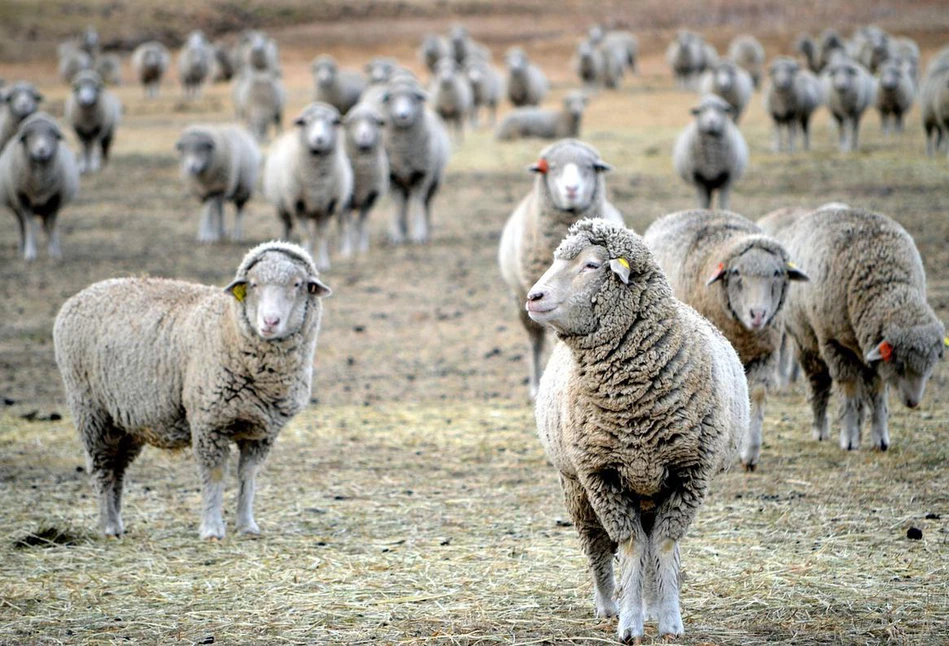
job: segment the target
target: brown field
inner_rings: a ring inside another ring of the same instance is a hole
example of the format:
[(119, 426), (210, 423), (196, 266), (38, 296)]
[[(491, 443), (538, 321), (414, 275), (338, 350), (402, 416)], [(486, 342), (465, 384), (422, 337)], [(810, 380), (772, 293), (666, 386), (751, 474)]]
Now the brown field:
[[(197, 541), (198, 480), (190, 455), (147, 450), (130, 470), (123, 541), (104, 541), (95, 535), (96, 509), (53, 359), (51, 324), (63, 300), (93, 281), (124, 275), (168, 276), (224, 286), (247, 248), (280, 232), (273, 210), (259, 197), (250, 203), (245, 243), (200, 247), (195, 242), (198, 206), (179, 184), (173, 142), (186, 123), (231, 119), (230, 89), (217, 85), (193, 105), (184, 103), (173, 81), (166, 81), (160, 99), (147, 104), (133, 85), (117, 89), (126, 107), (111, 166), (83, 180), (81, 197), (61, 214), (64, 260), (23, 265), (11, 217), (0, 215), (0, 393), (7, 401), (0, 415), (0, 644), (224, 643), (584, 644), (613, 642), (615, 622), (593, 619), (591, 584), (573, 530), (565, 521), (557, 481), (536, 440), (526, 391), (526, 341), (495, 265), (502, 223), (532, 182), (525, 168), (544, 144), (536, 141), (499, 145), (487, 130), (472, 132), (454, 152), (436, 208), (434, 240), (425, 247), (386, 245), (387, 202), (372, 216), (372, 250), (358, 261), (337, 261), (325, 277), (336, 293), (325, 304), (312, 406), (286, 428), (259, 481), (257, 540), (231, 536), (216, 545)], [(846, 452), (810, 441), (808, 409), (801, 384), (771, 398), (761, 464), (754, 475), (735, 470), (720, 477), (682, 548), (684, 644), (949, 644), (949, 369), (938, 366), (920, 410), (891, 408), (892, 450)], [(47, 95), (46, 109), (60, 116), (67, 89), (55, 76), (54, 41), (91, 23), (118, 46), (200, 25), (216, 34), (247, 24), (263, 25), (281, 41), (292, 115), (310, 99), (308, 60), (325, 49), (353, 67), (384, 51), (411, 63), (420, 34), (462, 20), (500, 56), (505, 46), (523, 41), (556, 82), (551, 104), (575, 84), (566, 62), (586, 24), (611, 12), (639, 34), (645, 54), (640, 75), (592, 99), (583, 134), (616, 169), (607, 180), (613, 200), (638, 232), (661, 214), (693, 206), (693, 192), (672, 173), (670, 151), (696, 96), (674, 90), (661, 53), (672, 29), (687, 24), (703, 30), (721, 50), (734, 33), (747, 29), (760, 33), (771, 55), (788, 52), (797, 32), (833, 22), (845, 32), (867, 20), (920, 39), (926, 59), (949, 39), (949, 14), (939, 2), (829, 3), (804, 9), (774, 1), (605, 3), (447, 2), (307, 3), (297, 0), (239, 3), (196, 1), (0, 2), (0, 78), (32, 78)], [(751, 150), (752, 167), (733, 193), (732, 208), (754, 219), (777, 207), (840, 200), (894, 216), (916, 238), (929, 278), (929, 299), (943, 320), (949, 319), (949, 172), (945, 158), (926, 159), (917, 108), (902, 136), (884, 139), (875, 113), (864, 120), (859, 154), (839, 155), (826, 111), (815, 121), (811, 154), (771, 154), (769, 126), (757, 94), (741, 127)], [(909, 526), (923, 530), (922, 541), (907, 540)], [(228, 494), (228, 520), (236, 493), (232, 479)]]

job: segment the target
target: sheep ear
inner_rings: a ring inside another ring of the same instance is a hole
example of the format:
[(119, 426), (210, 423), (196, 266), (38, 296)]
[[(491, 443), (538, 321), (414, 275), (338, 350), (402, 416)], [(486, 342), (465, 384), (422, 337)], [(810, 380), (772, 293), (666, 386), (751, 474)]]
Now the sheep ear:
[(614, 168), (613, 166), (603, 161), (603, 160), (598, 159), (594, 161), (593, 166), (594, 170), (598, 172), (611, 172)]
[(717, 266), (715, 271), (706, 282), (706, 285), (709, 286), (720, 280), (724, 277), (727, 272), (724, 263), (719, 263)]
[(293, 125), (298, 126), (303, 126), (307, 123), (302, 115), (298, 117), (293, 121)]
[(42, 102), (44, 98), (42, 94), (38, 91), (34, 89), (33, 92), (34, 99), (38, 102)]
[(804, 272), (797, 267), (795, 263), (789, 261), (786, 265), (787, 274), (790, 281), (799, 281), (808, 282), (810, 279)]
[(416, 90), (414, 95), (418, 101), (423, 102), (427, 101), (429, 95), (425, 91), (421, 90)]
[(247, 281), (243, 279), (236, 279), (223, 289), (225, 293), (230, 293), (238, 302), (242, 302), (246, 298), (247, 288)]
[(325, 298), (331, 296), (333, 291), (316, 277), (310, 277), (308, 280), (307, 290), (309, 294)]
[(694, 116), (695, 116), (699, 115), (701, 111), (701, 107), (694, 107), (690, 109), (690, 114)]
[(880, 361), (888, 362), (891, 360), (894, 348), (888, 341), (884, 340), (883, 341), (866, 352), (864, 358), (867, 363), (870, 363)]
[(546, 159), (540, 158), (537, 162), (529, 166), (528, 165), (528, 170), (535, 173), (546, 174), (549, 170), (549, 165)]
[(610, 268), (620, 279), (625, 284), (629, 284), (630, 272), (631, 268), (627, 259), (623, 257), (618, 257), (620, 258), (611, 259), (609, 263)]

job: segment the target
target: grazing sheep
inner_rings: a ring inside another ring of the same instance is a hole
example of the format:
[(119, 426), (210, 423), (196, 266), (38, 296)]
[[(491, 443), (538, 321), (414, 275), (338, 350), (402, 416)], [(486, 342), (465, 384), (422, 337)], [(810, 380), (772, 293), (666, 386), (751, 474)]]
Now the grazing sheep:
[(673, 166), (683, 180), (696, 188), (699, 208), (710, 208), (714, 192), (718, 191), (718, 209), (728, 210), (731, 187), (743, 174), (748, 162), (748, 148), (742, 135), (732, 120), (733, 108), (723, 99), (715, 95), (706, 95), (691, 112), (696, 117), (678, 137), (673, 153)]
[(132, 66), (136, 77), (142, 85), (146, 98), (153, 98), (157, 96), (161, 81), (170, 64), (171, 58), (170, 54), (164, 45), (156, 41), (149, 41), (137, 47), (132, 56)]
[(0, 96), (0, 148), (1, 152), (7, 142), (14, 136), (23, 121), (38, 110), (40, 104), (43, 100), (43, 96), (32, 84), (20, 81), (4, 88)]
[(875, 82), (872, 76), (860, 65), (851, 61), (840, 60), (829, 66), (826, 72), (826, 88), (827, 104), (838, 126), (839, 138), (839, 148), (841, 152), (851, 152), (857, 150), (860, 121), (865, 110), (875, 102)]
[(114, 54), (104, 54), (95, 61), (94, 69), (100, 76), (106, 84), (118, 86), (122, 84), (122, 62), (118, 55)]
[(473, 95), (470, 83), (467, 77), (452, 58), (444, 58), (436, 67), (429, 93), (429, 103), (437, 114), (450, 126), (454, 127), (456, 138), (459, 142), (463, 140), (465, 122), (470, 118), (470, 114), (473, 108)]
[(571, 92), (565, 96), (561, 110), (546, 109), (535, 107), (522, 107), (511, 112), (501, 121), (496, 134), (497, 139), (507, 141), (531, 137), (546, 139), (559, 139), (569, 137), (578, 137), (583, 113), (587, 103), (587, 97), (581, 92)]
[[(344, 257), (350, 257), (355, 249), (360, 255), (368, 250), (368, 231), (366, 227), (368, 216), (378, 199), (389, 191), (389, 166), (383, 140), (385, 121), (381, 111), (371, 104), (361, 103), (353, 107), (343, 118), (345, 133), (345, 149), (353, 170), (353, 185), (351, 200), (340, 213), (341, 245), (340, 253)], [(353, 219), (353, 212), (358, 209), (358, 218)]]
[(668, 47), (666, 53), (666, 59), (674, 74), (677, 86), (682, 89), (686, 89), (694, 87), (700, 74), (705, 70), (708, 65), (704, 40), (700, 35), (684, 30), (679, 30), (675, 38)]
[(108, 163), (109, 152), (115, 132), (121, 120), (122, 105), (117, 96), (106, 89), (103, 80), (96, 71), (87, 70), (75, 75), (72, 85), (72, 91), (67, 98), (65, 106), (65, 119), (72, 127), (83, 148), (78, 167), (81, 174), (98, 172), (103, 165)]
[(430, 72), (434, 73), (437, 63), (444, 58), (452, 55), (448, 43), (440, 36), (433, 34), (427, 34), (424, 38), (419, 50), (419, 59), (423, 62)]
[(914, 84), (909, 72), (897, 61), (889, 61), (881, 65), (877, 82), (876, 99), (876, 107), (880, 114), (882, 127), (884, 134), (889, 134), (891, 129), (890, 121), (892, 117), (895, 132), (902, 132), (904, 128), (903, 117), (911, 109), (915, 93)]
[(322, 271), (329, 269), (330, 265), (327, 232), (330, 221), (346, 208), (351, 196), (353, 181), (353, 172), (345, 150), (344, 139), (340, 134), (341, 118), (337, 109), (329, 104), (317, 102), (308, 105), (294, 122), (294, 128), (284, 133), (272, 144), (265, 163), (263, 189), (265, 196), (276, 208), (283, 227), (283, 239), (289, 239), (294, 218), (298, 220), (305, 237), (307, 250), (311, 253), (317, 248), (317, 267)]
[(919, 101), (926, 138), (926, 151), (928, 156), (932, 157), (935, 150), (941, 148), (949, 131), (949, 47), (938, 53), (930, 63), (921, 86)]
[(524, 305), (530, 287), (538, 280), (552, 260), (554, 249), (567, 233), (570, 226), (582, 218), (603, 218), (623, 225), (623, 217), (607, 199), (604, 174), (612, 169), (593, 147), (574, 139), (566, 139), (550, 145), (541, 151), (538, 161), (529, 168), (535, 175), (533, 188), (520, 202), (506, 222), (500, 242), (498, 260), (502, 276), (511, 291), (520, 314), (520, 320), (527, 333), (530, 347), (530, 398), (535, 398), (541, 374), (545, 337), (544, 329), (528, 317)]
[(490, 115), (490, 123), (492, 127), (496, 124), (497, 108), (501, 98), (503, 80), (501, 74), (488, 62), (477, 58), (468, 61), (465, 66), (465, 73), (471, 86), (472, 94), (471, 122), (473, 127), (478, 127), (479, 123), (478, 115), (482, 106)]
[(799, 127), (801, 131), (804, 150), (809, 150), (809, 127), (812, 114), (823, 102), (823, 88), (821, 83), (813, 73), (807, 70), (802, 70), (797, 61), (788, 57), (777, 57), (772, 63), (769, 69), (770, 83), (765, 93), (764, 102), (765, 109), (774, 124), (773, 149), (778, 153), (785, 147), (782, 143), (782, 131), (786, 131), (786, 147), (788, 152), (794, 152), (794, 140)]
[(235, 82), (234, 93), (237, 114), (246, 121), (250, 130), (259, 142), (267, 141), (269, 127), (273, 125), (277, 133), (282, 132), (282, 121), (286, 100), (286, 92), (280, 79), (273, 72), (247, 68)]
[(333, 105), (342, 115), (359, 102), (360, 96), (366, 88), (366, 83), (361, 74), (357, 72), (345, 70), (340, 70), (334, 58), (328, 55), (320, 55), (310, 64), (315, 87), (314, 101)]
[[(390, 234), (391, 241), (398, 245), (408, 236), (412, 242), (423, 243), (428, 241), (432, 218), (431, 203), (438, 190), (450, 153), (450, 139), (446, 128), (440, 117), (426, 106), (427, 96), (418, 84), (407, 80), (392, 84), (383, 97), (386, 124), (385, 145), (390, 167), (390, 189), (395, 206)], [(411, 232), (408, 224), (411, 216)]]
[(244, 534), (259, 534), (252, 510), (256, 473), (285, 425), (310, 401), (314, 358), (322, 311), (321, 298), (331, 295), (304, 249), (285, 243), (269, 241), (247, 252), (232, 282), (225, 288), (154, 278), (120, 278), (94, 283), (65, 302), (56, 319), (53, 334), (56, 360), (62, 376), (68, 403), (87, 456), (99, 506), (99, 527), (105, 536), (120, 537), (124, 532), (121, 512), (125, 471), (146, 444), (165, 450), (192, 447), (202, 482), (201, 539), (219, 540), (225, 537), (222, 501), (230, 444), (235, 442), (239, 448), (237, 531)]
[(540, 104), (549, 91), (549, 82), (546, 76), (539, 67), (530, 62), (524, 50), (518, 47), (509, 49), (505, 57), (508, 72), (507, 87), (508, 98), (515, 107), (521, 107), (529, 105), (535, 106)]
[(901, 401), (910, 408), (917, 408), (936, 361), (944, 354), (945, 328), (926, 301), (926, 282), (922, 261), (912, 238), (897, 222), (883, 215), (841, 205), (803, 214), (776, 234), (779, 240), (809, 274), (811, 285), (791, 287), (785, 326), (795, 342), (801, 366), (808, 379), (813, 416), (813, 437), (821, 441), (830, 438), (827, 410), (832, 384), (836, 382), (843, 399), (840, 447), (847, 450), (859, 449), (865, 410), (869, 410), (872, 448), (886, 450), (889, 446), (887, 385), (897, 386)]
[(198, 242), (218, 242), (224, 238), (224, 201), (233, 201), (236, 210), (234, 227), (231, 236), (232, 241), (238, 242), (242, 240), (243, 207), (254, 193), (260, 166), (261, 153), (254, 139), (241, 127), (229, 125), (199, 125), (186, 128), (175, 145), (179, 154), (181, 175), (186, 187), (204, 204), (197, 237)]
[[(600, 617), (618, 616), (618, 638), (625, 643), (639, 643), (645, 619), (656, 619), (660, 638), (684, 634), (679, 597), (679, 545), (705, 498), (712, 478), (733, 461), (737, 442), (749, 423), (748, 394), (740, 360), (728, 342), (712, 324), (674, 297), (663, 273), (638, 235), (620, 225), (599, 220), (584, 220), (574, 225), (555, 253), (553, 263), (527, 295), (527, 310), (532, 320), (555, 331), (559, 339), (542, 378), (535, 411), (539, 438), (551, 463), (558, 470), (566, 504), (593, 576), (595, 613)], [(618, 603), (614, 599), (613, 561), (618, 548), (620, 569)]]
[(27, 262), (35, 260), (37, 254), (36, 243), (36, 218), (40, 218), (47, 236), (49, 257), (61, 258), (57, 221), (59, 211), (79, 193), (79, 172), (73, 155), (68, 146), (62, 143), (63, 133), (56, 121), (43, 111), (28, 116), (20, 125), (13, 138), (0, 154), (0, 204), (10, 209), (17, 218), (20, 231), (19, 251)]
[(750, 75), (755, 89), (759, 88), (764, 75), (765, 53), (763, 46), (753, 35), (747, 34), (737, 35), (730, 43), (726, 55)]
[(194, 99), (200, 97), (203, 84), (209, 78), (213, 61), (213, 51), (203, 32), (197, 30), (190, 33), (185, 44), (179, 53), (178, 60), (178, 74), (185, 98)]
[(732, 212), (696, 210), (669, 214), (655, 221), (644, 233), (643, 240), (664, 272), (675, 296), (692, 307), (716, 326), (734, 347), (743, 365), (751, 398), (751, 421), (741, 447), (741, 461), (748, 471), (755, 470), (760, 456), (763, 424), (767, 394), (774, 387), (783, 336), (783, 308), (791, 281), (808, 281), (807, 276), (795, 266), (785, 249), (750, 220)]
[(701, 94), (714, 94), (724, 99), (734, 108), (733, 120), (737, 123), (750, 99), (754, 86), (751, 76), (746, 70), (729, 60), (721, 60), (715, 65), (706, 70), (701, 79), (699, 90)]

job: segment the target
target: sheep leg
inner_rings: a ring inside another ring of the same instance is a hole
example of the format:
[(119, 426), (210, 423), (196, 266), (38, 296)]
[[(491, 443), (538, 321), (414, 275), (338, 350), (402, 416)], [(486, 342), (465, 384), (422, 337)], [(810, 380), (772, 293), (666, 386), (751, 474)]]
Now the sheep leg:
[(82, 149), (77, 166), (80, 174), (83, 175), (90, 171), (90, 143), (84, 140), (81, 143)]
[(847, 131), (844, 120), (840, 117), (834, 116), (838, 131), (838, 148), (840, 152), (847, 152), (847, 144), (846, 140), (847, 136)]
[(356, 233), (355, 242), (357, 245), (358, 253), (363, 254), (367, 252), (369, 247), (369, 240), (367, 222), (369, 213), (376, 198), (374, 195), (364, 203), (360, 209), (358, 219), (356, 223)]
[(214, 230), (213, 223), (214, 215), (213, 211), (216, 198), (212, 196), (206, 199), (202, 206), (199, 225), (199, 232), (197, 237), (197, 241), (203, 243), (214, 242)]
[(244, 207), (247, 201), (245, 198), (235, 199), (235, 216), (234, 227), (231, 234), (231, 240), (235, 242), (241, 242), (243, 239), (243, 229)]
[(107, 164), (109, 159), (109, 155), (112, 143), (113, 138), (110, 134), (109, 136), (103, 138), (101, 142), (101, 158), (103, 166)]
[(36, 242), (37, 234), (36, 230), (37, 226), (36, 219), (32, 213), (25, 213), (22, 218), (25, 228), (25, 234), (23, 246), (23, 256), (25, 261), (30, 262), (34, 261), (37, 256)]
[(121, 518), (122, 496), (126, 469), (141, 451), (144, 444), (92, 413), (81, 413), (77, 416), (76, 423), (89, 459), (89, 469), (92, 476), (98, 501), (100, 530), (106, 537), (120, 537), (124, 532), (124, 526)]
[(610, 538), (600, 523), (582, 487), (576, 479), (561, 474), (560, 481), (564, 496), (565, 504), (578, 533), (581, 546), (587, 557), (594, 584), (594, 596), (595, 616), (602, 618), (617, 616), (618, 609), (614, 599), (614, 586), (613, 559), (617, 546)]
[(218, 242), (223, 240), (225, 236), (224, 215), (224, 202), (223, 195), (219, 195), (213, 201), (213, 220), (212, 224), (213, 228), (213, 241)]
[(926, 142), (926, 151), (927, 157), (933, 157), (934, 153), (934, 136), (935, 127), (930, 123), (925, 124)]
[(238, 533), (259, 535), (260, 531), (253, 517), (253, 503), (255, 492), (255, 480), (257, 471), (269, 452), (272, 445), (272, 441), (267, 440), (263, 441), (244, 441), (238, 442), (240, 456), (238, 469), (239, 491), (238, 497), (237, 528)]
[(808, 379), (810, 398), (813, 415), (813, 438), (819, 441), (829, 440), (829, 423), (827, 417), (827, 408), (832, 386), (832, 381), (828, 367), (817, 351), (803, 350), (799, 348), (799, 358), (801, 367)]
[(412, 230), (410, 238), (413, 243), (419, 244), (428, 242), (429, 238), (429, 230), (431, 219), (430, 207), (432, 198), (438, 186), (437, 181), (433, 181), (432, 183), (422, 195), (416, 192), (414, 202), (416, 202), (414, 209)]
[(216, 540), (223, 539), (225, 535), (225, 524), (222, 516), (224, 483), (226, 475), (229, 449), (228, 440), (212, 429), (192, 429), (193, 449), (198, 466), (202, 485), (202, 514), (199, 533), (201, 539)]
[(888, 116), (886, 113), (881, 112), (880, 116), (881, 120), (881, 128), (883, 136), (888, 136), (890, 133), (890, 126)]
[(861, 434), (861, 429), (864, 416), (863, 400), (860, 396), (860, 389), (857, 383), (849, 381), (840, 383), (843, 396), (842, 422), (840, 440), (840, 447), (845, 450), (856, 450), (860, 448)]
[(19, 211), (15, 209), (14, 214), (18, 224), (19, 236), (18, 253), (22, 255), (24, 253), (26, 237), (27, 233), (26, 228), (27, 226), (26, 217)]
[(712, 195), (710, 190), (704, 184), (699, 184), (696, 188), (699, 208), (704, 209), (709, 209), (711, 205)]
[(903, 114), (900, 112), (895, 113), (893, 118), (894, 122), (894, 129), (896, 133), (901, 133), (904, 131), (904, 127)]
[(850, 150), (853, 152), (858, 150), (859, 146), (859, 131), (860, 123), (859, 118), (852, 118), (851, 121)]
[(800, 122), (800, 126), (802, 131), (802, 138), (803, 142), (802, 147), (804, 151), (810, 151), (809, 130), (809, 117), (806, 118), (802, 118)]
[(316, 259), (317, 269), (321, 271), (326, 271), (330, 269), (328, 229), (329, 220), (326, 218), (318, 217), (312, 219), (313, 223), (312, 225), (313, 234), (310, 238), (310, 244), (311, 250), (315, 242), (317, 246), (317, 252)]
[(287, 211), (280, 209), (278, 211), (278, 216), (283, 226), (283, 232), (281, 238), (284, 240), (289, 241), (293, 225), (293, 220), (291, 214)]
[(350, 258), (353, 254), (353, 243), (352, 239), (354, 235), (353, 224), (352, 209), (348, 207), (341, 209), (338, 215), (338, 223), (340, 244), (339, 249), (340, 255), (345, 258)]
[[(717, 208), (720, 210), (728, 210), (729, 206), (730, 189), (730, 185), (726, 184), (719, 189), (718, 194), (718, 203)], [(711, 197), (708, 202), (711, 203)]]
[(92, 173), (97, 173), (101, 168), (101, 163), (100, 146), (98, 141), (92, 140), (90, 144), (88, 152), (89, 156), (89, 167)]
[(394, 203), (394, 208), (390, 230), (390, 241), (394, 244), (401, 244), (407, 235), (408, 211), (409, 204), (407, 191), (402, 186), (394, 185), (391, 195)]
[(634, 532), (624, 540), (619, 542), (620, 567), (620, 587), (618, 637), (621, 642), (631, 642), (638, 643), (643, 635), (644, 612), (643, 599), (644, 570), (647, 566), (648, 538), (643, 530), (637, 514), (634, 520)]
[(51, 258), (58, 259), (62, 257), (59, 238), (58, 229), (56, 225), (58, 213), (52, 212), (42, 218), (44, 230), (47, 238), (47, 243), (48, 253)]
[(885, 451), (890, 447), (888, 424), (887, 386), (879, 377), (874, 376), (872, 381), (870, 402), (871, 414), (871, 440), (873, 448)]
[(751, 402), (751, 419), (741, 449), (741, 460), (746, 471), (754, 472), (760, 457), (762, 441), (762, 431), (767, 394), (767, 390), (764, 384), (759, 383), (750, 386)]
[(543, 370), (543, 357), (546, 334), (545, 329), (529, 318), (524, 306), (525, 299), (521, 298), (516, 301), (521, 321), (528, 335), (530, 356), (529, 377), (529, 391), (531, 401), (535, 400), (539, 387), (539, 383)]

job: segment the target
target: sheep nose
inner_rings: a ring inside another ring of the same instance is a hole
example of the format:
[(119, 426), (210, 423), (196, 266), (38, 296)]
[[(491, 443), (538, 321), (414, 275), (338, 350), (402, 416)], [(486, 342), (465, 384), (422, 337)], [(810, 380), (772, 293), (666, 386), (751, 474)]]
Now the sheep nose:
[(750, 317), (752, 320), (752, 327), (757, 329), (763, 326), (766, 314), (766, 311), (763, 309), (752, 309), (749, 313)]
[(280, 322), (280, 318), (277, 316), (265, 316), (263, 320), (265, 325), (269, 328), (273, 328), (277, 326)]
[(530, 302), (535, 302), (543, 299), (546, 295), (546, 291), (541, 289), (534, 289), (528, 294), (527, 299)]

